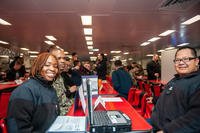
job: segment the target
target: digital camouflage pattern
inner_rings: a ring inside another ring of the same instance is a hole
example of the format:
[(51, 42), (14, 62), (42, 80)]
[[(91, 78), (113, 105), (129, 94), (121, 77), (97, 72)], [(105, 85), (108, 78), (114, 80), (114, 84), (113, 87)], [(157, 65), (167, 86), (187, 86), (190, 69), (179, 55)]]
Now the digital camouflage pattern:
[(53, 86), (56, 90), (58, 98), (60, 109), (60, 115), (66, 115), (66, 114), (69, 110), (69, 109), (73, 103), (74, 101), (74, 100), (72, 97), (71, 99), (67, 97), (66, 98), (66, 93), (65, 93), (67, 89), (69, 89), (69, 87), (67, 88), (65, 88), (63, 79), (60, 75), (56, 80), (55, 82), (54, 80)]

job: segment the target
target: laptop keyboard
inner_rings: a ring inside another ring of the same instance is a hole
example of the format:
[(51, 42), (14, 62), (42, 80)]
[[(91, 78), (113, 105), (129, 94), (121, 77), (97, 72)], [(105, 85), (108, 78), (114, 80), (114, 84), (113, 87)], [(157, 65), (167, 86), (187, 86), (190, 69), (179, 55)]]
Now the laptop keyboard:
[(94, 112), (93, 116), (94, 124), (103, 125), (113, 124), (112, 123), (110, 119), (105, 111), (94, 111), (93, 114)]

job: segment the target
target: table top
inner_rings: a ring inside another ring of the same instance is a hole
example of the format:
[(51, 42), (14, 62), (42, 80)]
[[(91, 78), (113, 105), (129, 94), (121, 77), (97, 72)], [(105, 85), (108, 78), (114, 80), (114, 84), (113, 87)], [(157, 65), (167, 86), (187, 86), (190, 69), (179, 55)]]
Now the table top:
[(117, 96), (118, 94), (118, 92), (109, 84), (111, 83), (106, 82), (101, 84), (104, 86), (100, 89), (99, 90), (99, 95), (108, 95)]
[[(106, 102), (106, 110), (119, 110), (123, 112), (124, 113), (129, 116), (132, 122), (132, 131), (147, 132), (148, 132), (152, 130), (152, 126), (139, 114), (138, 113), (125, 99), (121, 97), (122, 101), (123, 102)], [(83, 112), (81, 107), (76, 108), (75, 112), (74, 110), (74, 106), (73, 104), (71, 108), (67, 114), (67, 115), (76, 116), (85, 116), (84, 112)]]
[(20, 85), (18, 83), (17, 85), (14, 81), (10, 81), (8, 82), (4, 82), (0, 83), (0, 90), (4, 90), (17, 87), (18, 86)]

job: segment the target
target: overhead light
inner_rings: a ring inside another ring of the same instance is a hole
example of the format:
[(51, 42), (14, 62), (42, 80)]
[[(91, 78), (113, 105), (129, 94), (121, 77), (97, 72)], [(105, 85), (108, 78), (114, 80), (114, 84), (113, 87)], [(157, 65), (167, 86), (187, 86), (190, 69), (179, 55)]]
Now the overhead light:
[(121, 53), (121, 51), (110, 51), (110, 53)]
[(54, 36), (50, 35), (46, 35), (45, 37), (50, 40), (52, 41), (56, 41), (57, 40)]
[(149, 42), (153, 42), (159, 40), (161, 38), (159, 37), (154, 37), (148, 40)]
[(153, 57), (153, 54), (148, 54), (145, 56), (152, 57)]
[(87, 41), (87, 43), (86, 41), (87, 45), (93, 45), (93, 41)]
[(87, 35), (92, 35), (92, 28), (84, 28), (84, 34)]
[(0, 24), (5, 25), (12, 25), (10, 23), (0, 18)]
[(168, 30), (164, 32), (159, 35), (160, 36), (166, 36), (176, 31), (174, 30)]
[(38, 56), (36, 55), (30, 55), (31, 58), (36, 58)]
[(21, 53), (20, 52), (20, 56), (23, 56), (25, 54)]
[(81, 16), (82, 25), (92, 25), (92, 16)]
[(86, 41), (91, 41), (92, 39), (92, 37), (90, 36), (85, 36)]
[(95, 61), (97, 58), (98, 57), (92, 56), (89, 58), (93, 61)]
[(183, 43), (178, 45), (176, 46), (183, 46), (191, 44), (189, 43)]
[(43, 41), (49, 45), (56, 45), (51, 41)]
[(93, 52), (89, 52), (89, 54), (93, 54)]
[(94, 51), (98, 52), (100, 50), (96, 48), (97, 49), (91, 49), (91, 51), (93, 51), (96, 52)]
[(166, 50), (161, 50), (163, 49), (156, 51), (158, 52), (162, 52)]
[(93, 46), (88, 46), (88, 49), (93, 49)]
[(122, 57), (120, 56), (115, 56), (113, 57), (117, 60)]
[(10, 44), (8, 42), (2, 41), (0, 39), (0, 43), (5, 44)]
[(128, 58), (128, 60), (133, 60), (133, 58)]
[(196, 16), (180, 24), (186, 25), (189, 25), (199, 20), (200, 20), (200, 15), (196, 15)]
[(64, 51), (64, 54), (68, 54), (70, 53), (66, 51), (65, 53)]
[(130, 53), (129, 52), (125, 52), (122, 54), (126, 55)]
[(106, 52), (104, 55), (107, 56)]
[(38, 54), (40, 52), (34, 51), (28, 51), (28, 53), (33, 54)]
[(145, 42), (139, 45), (141, 46), (145, 46), (151, 43), (149, 42)]
[(26, 51), (30, 49), (25, 48), (20, 48), (21, 50), (25, 50)]
[(164, 50), (170, 50), (176, 48), (174, 47), (169, 47)]
[(0, 55), (1, 58), (9, 58), (9, 56), (7, 55)]
[(120, 61), (125, 62), (128, 61), (126, 60), (128, 59), (124, 59)]

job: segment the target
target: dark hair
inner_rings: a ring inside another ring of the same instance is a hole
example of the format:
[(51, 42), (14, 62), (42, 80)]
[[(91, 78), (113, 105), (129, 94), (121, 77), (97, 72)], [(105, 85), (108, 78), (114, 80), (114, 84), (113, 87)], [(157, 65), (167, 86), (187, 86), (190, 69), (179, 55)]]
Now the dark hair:
[[(55, 56), (47, 52), (45, 52), (38, 55), (38, 56), (34, 61), (30, 71), (30, 76), (35, 77), (36, 75), (40, 75), (42, 69), (46, 62), (49, 57), (49, 56), (53, 56), (56, 60), (58, 65), (58, 62)], [(58, 69), (59, 71), (59, 68)], [(58, 76), (58, 73), (57, 74)]]
[(121, 66), (122, 66), (122, 64), (121, 60), (116, 60), (114, 63), (114, 64), (116, 67)]
[(18, 56), (14, 57), (14, 60), (10, 63), (9, 67), (12, 68), (13, 68), (15, 64), (23, 65), (24, 61), (24, 59), (22, 57)]
[(76, 66), (81, 62), (78, 60), (76, 60), (73, 62), (74, 66)]
[(77, 55), (77, 53), (75, 52), (73, 52), (72, 55), (73, 56)]
[(190, 50), (192, 55), (195, 57), (197, 57), (197, 53), (195, 49), (191, 47), (187, 46), (182, 46), (184, 47), (181, 47), (177, 50), (175, 54), (175, 59), (177, 55), (177, 54), (180, 50), (187, 49), (189, 49)]

